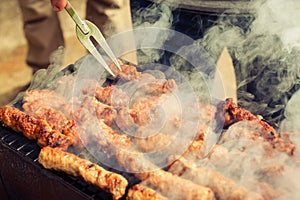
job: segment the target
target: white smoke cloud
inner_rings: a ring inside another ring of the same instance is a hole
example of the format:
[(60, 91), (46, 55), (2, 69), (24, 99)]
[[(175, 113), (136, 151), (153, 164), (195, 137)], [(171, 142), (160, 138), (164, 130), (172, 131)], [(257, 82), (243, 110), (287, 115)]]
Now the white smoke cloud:
[(300, 2), (296, 0), (269, 0), (261, 4), (257, 4), (258, 6), (257, 13), (257, 17), (253, 24), (253, 31), (258, 33), (265, 34), (275, 34), (279, 36), (287, 48), (291, 48), (296, 46), (299, 47), (300, 37), (300, 12), (299, 14), (300, 6)]

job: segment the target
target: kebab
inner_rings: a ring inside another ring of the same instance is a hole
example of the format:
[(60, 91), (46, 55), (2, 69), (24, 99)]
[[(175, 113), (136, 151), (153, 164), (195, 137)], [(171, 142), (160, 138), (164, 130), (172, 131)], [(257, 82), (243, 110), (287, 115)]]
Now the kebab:
[(47, 146), (59, 148), (66, 150), (70, 145), (74, 144), (74, 138), (63, 134), (58, 131), (52, 129), (50, 125), (46, 121), (41, 119), (37, 119), (13, 107), (6, 106), (1, 108), (0, 109), (0, 120), (3, 125), (6, 126), (19, 133), (21, 133), (29, 139), (33, 139), (37, 141), (40, 146)]
[(248, 191), (245, 187), (241, 186), (236, 183), (231, 179), (225, 177), (221, 174), (217, 172), (204, 167), (199, 166), (194, 164), (193, 162), (189, 161), (182, 157), (176, 159), (170, 158), (171, 161), (176, 160), (175, 162), (170, 164), (169, 171), (170, 172), (177, 175), (189, 180), (193, 181), (194, 183), (209, 187), (213, 190), (217, 198), (221, 200), (234, 199), (238, 200), (239, 199), (251, 199), (255, 200), (264, 199), (262, 196), (254, 192)]
[[(74, 141), (74, 145), (78, 146), (82, 145), (79, 137), (77, 131), (77, 126), (74, 119), (67, 119), (65, 115), (60, 111), (55, 109), (48, 106), (44, 106), (36, 108), (32, 105), (31, 108), (33, 108), (29, 111), (26, 110), (29, 107), (25, 107), (25, 113), (26, 112), (32, 116), (38, 119), (45, 120), (50, 125), (52, 129), (58, 131), (67, 136), (71, 137)], [(29, 103), (26, 104), (29, 105)]]
[(51, 169), (64, 172), (74, 176), (83, 178), (87, 182), (96, 186), (106, 191), (111, 193), (114, 199), (119, 199), (124, 196), (128, 183), (126, 179), (122, 176), (113, 172), (108, 171), (98, 165), (91, 162), (87, 160), (81, 158), (73, 154), (56, 149), (49, 147), (45, 147), (41, 149), (38, 160), (46, 169)]
[(190, 181), (163, 170), (159, 168), (147, 159), (141, 153), (129, 150), (127, 151), (123, 150), (116, 153), (116, 157), (120, 165), (130, 172), (135, 172), (135, 176), (141, 180), (142, 180), (145, 185), (150, 187), (158, 191), (164, 196), (168, 197), (172, 199), (199, 199), (203, 200), (214, 199), (214, 195), (211, 189), (200, 185), (195, 184)]
[(126, 197), (126, 200), (166, 200), (169, 199), (165, 197), (160, 194), (154, 190), (148, 187), (144, 186), (140, 184), (137, 184), (135, 185), (129, 189), (128, 193)]

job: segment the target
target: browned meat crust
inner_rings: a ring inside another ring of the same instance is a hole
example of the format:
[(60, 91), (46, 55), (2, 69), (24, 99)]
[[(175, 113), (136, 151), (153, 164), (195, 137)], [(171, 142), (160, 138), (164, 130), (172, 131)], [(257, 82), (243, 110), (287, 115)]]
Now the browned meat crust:
[(113, 172), (108, 171), (97, 165), (87, 160), (81, 158), (73, 154), (62, 151), (53, 148), (47, 147), (43, 147), (39, 155), (38, 161), (46, 168), (64, 172), (70, 174), (74, 176), (81, 177), (87, 182), (94, 185), (99, 187), (102, 189), (111, 193), (114, 199), (120, 199), (125, 193), (126, 188), (128, 184), (127, 180), (122, 176)]
[(138, 184), (135, 185), (129, 189), (126, 199), (127, 200), (167, 200), (167, 198), (158, 193), (154, 190), (148, 187)]
[(137, 97), (154, 96), (158, 96), (172, 91), (177, 88), (176, 82), (172, 79), (154, 79), (156, 78), (149, 74), (143, 74), (142, 79), (141, 81), (137, 83), (139, 87), (138, 88), (138, 92), (136, 95)]
[(249, 111), (245, 109), (239, 107), (235, 104), (231, 98), (230, 98), (223, 102), (218, 105), (218, 112), (216, 113), (216, 117), (221, 121), (219, 122), (224, 122), (224, 127), (227, 128), (233, 124), (237, 122), (246, 120), (251, 121), (256, 121), (255, 126), (256, 127), (262, 127), (262, 130), (261, 130), (255, 135), (252, 134), (251, 137), (254, 139), (260, 137), (262, 137), (272, 145), (272, 147), (289, 154), (292, 155), (295, 149), (295, 145), (292, 143), (287, 134), (278, 134), (275, 129), (266, 122), (262, 120), (261, 116), (256, 116), (254, 115)]
[(52, 108), (50, 107), (44, 106), (35, 109), (30, 113), (29, 114), (35, 118), (44, 120), (48, 122), (52, 129), (60, 132), (63, 134), (73, 138), (74, 142), (74, 145), (81, 145), (81, 142), (77, 132), (76, 124), (74, 120), (73, 119), (69, 120), (66, 117), (61, 111)]
[(0, 108), (0, 120), (5, 126), (9, 127), (15, 131), (21, 133), (28, 138), (37, 140), (38, 144), (42, 146), (48, 146), (60, 148), (66, 151), (67, 147), (75, 142), (72, 137), (67, 136), (63, 134), (58, 131), (52, 129), (51, 127), (45, 120), (37, 119), (24, 113), (17, 109), (7, 106)]
[(227, 128), (231, 125), (239, 121), (247, 120), (251, 121), (256, 120), (262, 126), (263, 126), (266, 131), (266, 133), (270, 133), (264, 136), (267, 138), (277, 137), (277, 133), (274, 128), (264, 121), (263, 121), (261, 116), (256, 116), (254, 115), (249, 111), (245, 109), (239, 107), (234, 103), (232, 98), (229, 98), (222, 102), (217, 106), (218, 112), (216, 113), (216, 117), (221, 121), (219, 122), (224, 122), (224, 127)]

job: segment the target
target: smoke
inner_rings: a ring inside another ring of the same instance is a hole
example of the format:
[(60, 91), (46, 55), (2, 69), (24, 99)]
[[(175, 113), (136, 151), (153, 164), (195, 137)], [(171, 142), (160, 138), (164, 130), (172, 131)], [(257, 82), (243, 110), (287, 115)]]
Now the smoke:
[[(239, 105), (249, 110), (255, 114), (260, 114), (269, 122), (278, 126), (284, 118), (286, 118), (281, 125), (281, 131), (292, 132), (291, 139), (299, 146), (300, 141), (297, 134), (300, 130), (299, 123), (300, 112), (297, 108), (300, 98), (298, 90), (300, 73), (299, 69), (300, 41), (300, 2), (293, 0), (267, 0), (263, 1), (253, 0), (251, 4), (253, 13), (246, 17), (221, 15), (217, 24), (208, 29), (202, 38), (190, 45), (183, 47), (179, 50), (187, 55), (197, 53), (194, 47), (201, 44), (209, 53), (212, 58), (216, 61), (224, 47), (228, 48), (233, 59), (237, 77)], [(298, 199), (300, 195), (296, 181), (299, 177), (299, 166), (288, 156), (284, 153), (275, 151), (264, 141), (255, 141), (250, 138), (233, 138), (221, 144), (225, 150), (216, 162), (202, 160), (197, 164), (216, 170), (249, 189), (267, 196), (272, 193), (272, 199)], [(214, 69), (210, 62), (197, 66), (195, 71), (191, 70), (189, 61), (173, 56), (170, 60), (170, 64), (187, 78), (196, 92), (203, 88), (203, 82), (199, 82), (199, 71), (208, 76), (207, 81), (214, 73)], [(224, 135), (235, 136), (256, 134), (262, 132), (252, 127), (258, 127), (254, 124), (238, 123), (228, 130)], [(143, 24), (148, 25), (160, 24), (166, 27), (171, 27), (172, 20), (167, 20), (159, 15), (154, 15), (159, 18), (157, 23), (151, 21)], [(145, 9), (143, 21), (159, 10), (156, 5), (149, 10)], [(161, 54), (157, 53), (144, 55), (155, 57), (154, 61), (158, 60)], [(142, 19), (137, 25), (143, 25)], [(168, 37), (162, 36), (163, 40)], [(298, 152), (293, 156), (298, 156)]]
[(300, 137), (299, 139), (300, 127), (299, 121), (300, 113), (299, 105), (300, 99), (300, 91), (297, 91), (292, 97), (287, 104), (284, 114), (285, 116), (285, 118), (282, 122), (280, 126), (280, 131), (282, 132), (286, 132), (291, 133), (291, 136), (293, 140), (297, 145), (298, 147), (300, 144)]
[[(296, 109), (300, 98), (299, 92), (295, 93), (299, 85), (299, 24), (300, 15), (296, 12), (300, 4), (296, 1), (270, 0), (261, 2), (257, 0), (251, 3), (256, 12), (251, 25), (246, 28), (240, 26), (241, 21), (236, 22), (236, 17), (221, 16), (218, 23), (207, 31), (203, 38), (178, 48), (177, 55), (170, 57), (170, 64), (172, 69), (162, 67), (154, 70), (165, 70), (162, 77), (173, 78), (179, 83), (179, 89), (181, 93), (174, 95), (180, 99), (179, 104), (174, 100), (176, 108), (184, 109), (187, 121), (193, 121), (189, 112), (194, 111), (198, 117), (198, 112), (194, 105), (193, 91), (205, 101), (208, 97), (207, 82), (214, 76), (214, 62), (219, 56), (224, 47), (228, 48), (233, 58), (237, 76), (239, 104), (256, 114), (263, 115), (269, 122), (278, 123), (284, 118), (282, 114), (284, 110), (286, 119), (280, 128), (284, 131), (298, 132), (298, 118), (300, 111)], [(212, 154), (210, 160), (206, 159), (197, 162), (198, 165), (217, 171), (249, 189), (263, 194), (265, 188), (276, 191), (281, 189), (285, 191), (284, 195), (275, 193), (273, 198), (286, 197), (286, 194), (293, 195), (288, 199), (297, 199), (300, 195), (296, 182), (300, 175), (297, 163), (284, 153), (275, 151), (268, 143), (260, 138), (257, 141), (250, 137), (261, 132), (255, 123), (245, 123), (241, 122), (234, 125), (223, 134), (229, 138), (224, 138), (220, 143), (225, 150), (221, 151), (223, 155)], [(73, 70), (71, 65), (68, 70), (60, 72), (58, 66), (61, 64), (55, 63), (49, 69), (38, 72), (31, 88), (42, 89), (52, 89), (70, 99), (74, 95), (80, 97), (83, 89), (90, 84), (83, 79), (92, 78), (97, 81), (100, 86), (103, 82), (99, 78), (105, 72), (97, 70), (103, 69), (88, 58), (77, 62)], [(144, 10), (137, 11), (134, 27), (138, 28), (155, 27), (164, 29), (172, 27), (172, 7), (162, 1)], [(142, 63), (152, 63), (159, 60), (164, 52), (166, 40), (170, 44), (171, 31), (159, 31), (155, 30), (155, 35), (144, 38), (146, 44), (159, 44), (157, 49), (140, 49), (139, 58)], [(164, 107), (167, 113), (173, 111), (173, 102), (166, 101)], [(72, 72), (79, 73), (76, 66), (80, 66), (80, 78), (75, 82)], [(64, 75), (70, 75), (58, 85), (54, 84)], [(196, 123), (188, 132), (191, 138), (195, 130)], [(298, 146), (300, 142), (295, 133), (292, 138)], [(86, 127), (93, 129), (95, 124), (87, 121)], [(181, 45), (180, 40), (177, 40), (177, 46)], [(294, 156), (299, 156), (297, 150)], [(177, 74), (179, 70), (183, 76)], [(191, 142), (185, 140), (181, 143)], [(107, 159), (105, 154), (103, 159)], [(214, 160), (214, 156), (219, 158)]]
[(300, 38), (299, 33), (300, 23), (299, 19), (300, 15), (299, 13), (300, 5), (299, 1), (291, 0), (287, 1), (279, 0), (269, 0), (262, 4), (257, 4), (257, 14), (258, 18), (254, 21), (252, 31), (253, 31), (259, 34), (266, 34), (270, 35), (275, 34), (279, 36), (283, 43), (285, 48), (291, 49), (294, 47), (299, 47)]
[(283, 118), (283, 112), (286, 104), (292, 93), (296, 91), (299, 84), (299, 37), (300, 33), (299, 24), (300, 13), (298, 11), (300, 5), (300, 1), (267, 0), (269, 1), (252, 1), (252, 6), (255, 11), (254, 14), (253, 20), (249, 27), (240, 26), (243, 22), (236, 23), (235, 17), (221, 17), (217, 25), (209, 29), (200, 41), (207, 51), (216, 59), (223, 48), (227, 46), (233, 58), (237, 77), (238, 91), (238, 101), (240, 105), (248, 109), (254, 113), (259, 114), (275, 125), (278, 125)]
[[(173, 18), (172, 15), (172, 11), (173, 7), (170, 7), (165, 1), (161, 0), (146, 8), (140, 9), (134, 12), (133, 21), (133, 28), (137, 29), (149, 27), (156, 28), (165, 28), (167, 29), (171, 27)], [(164, 51), (160, 50), (161, 49), (139, 49), (138, 54), (139, 63), (152, 63), (159, 60), (162, 55), (163, 55)], [(155, 35), (151, 37), (146, 38), (152, 42), (150, 43), (157, 43), (163, 45), (169, 36), (168, 34), (162, 32)], [(139, 35), (136, 37), (140, 37)], [(150, 42), (145, 42), (148, 43)]]

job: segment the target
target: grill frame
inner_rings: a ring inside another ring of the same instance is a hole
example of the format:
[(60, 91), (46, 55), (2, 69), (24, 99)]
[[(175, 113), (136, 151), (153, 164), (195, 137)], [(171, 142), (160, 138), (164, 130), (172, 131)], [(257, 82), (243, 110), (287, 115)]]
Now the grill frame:
[(42, 165), (38, 163), (38, 156), (41, 149), (37, 144), (35, 140), (30, 140), (21, 134), (15, 132), (5, 127), (0, 126), (0, 157), (1, 161), (0, 168), (0, 191), (1, 199), (43, 199), (47, 200), (58, 199), (64, 199), (68, 198), (75, 200), (98, 199), (111, 199), (111, 195), (98, 188), (87, 183), (83, 180), (64, 173), (45, 169)]

